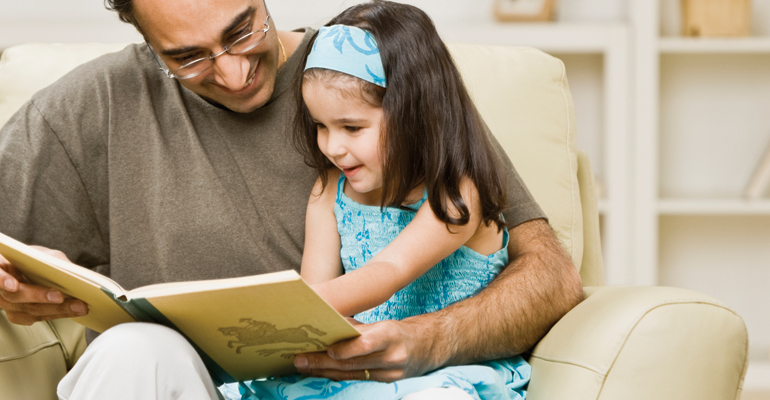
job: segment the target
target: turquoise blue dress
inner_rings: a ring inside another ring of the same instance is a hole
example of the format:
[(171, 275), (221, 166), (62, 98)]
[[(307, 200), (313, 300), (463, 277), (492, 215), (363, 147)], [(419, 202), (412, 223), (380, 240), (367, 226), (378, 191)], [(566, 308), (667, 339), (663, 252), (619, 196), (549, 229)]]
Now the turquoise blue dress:
[[(449, 367), (438, 370), (424, 376), (406, 379), (392, 383), (365, 381), (332, 381), (327, 379), (292, 376), (247, 382), (240, 385), (226, 385), (221, 388), (227, 399), (280, 399), (284, 400), (319, 399), (399, 399), (408, 394), (432, 387), (457, 386), (476, 399), (525, 399), (527, 384), (530, 378), (530, 366), (519, 356), (473, 365)], [(354, 316), (358, 321), (372, 323), (388, 319), (399, 320), (412, 316), (437, 311), (453, 303), (472, 296), (488, 285), (508, 262), (508, 231), (504, 232), (500, 250), (488, 256), (480, 254), (464, 246), (461, 247), (422, 276), (395, 294), (383, 304)], [(427, 192), (419, 202), (402, 208), (383, 208), (359, 204), (344, 194), (344, 175), (340, 175), (334, 211), (341, 240), (341, 258), (346, 274), (361, 267), (382, 250), (411, 222), (417, 211), (427, 199)]]

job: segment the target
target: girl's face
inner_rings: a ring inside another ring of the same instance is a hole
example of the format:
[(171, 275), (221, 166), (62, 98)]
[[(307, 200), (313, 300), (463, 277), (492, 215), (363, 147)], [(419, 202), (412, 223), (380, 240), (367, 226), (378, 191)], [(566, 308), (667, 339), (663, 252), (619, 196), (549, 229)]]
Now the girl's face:
[(382, 108), (373, 106), (362, 99), (352, 95), (357, 90), (338, 89), (326, 82), (312, 80), (303, 84), (302, 92), (304, 101), (317, 127), (317, 140), (320, 149), (327, 158), (344, 173), (352, 189), (359, 195), (354, 200), (368, 204), (379, 205), (382, 185), (382, 166), (379, 152), (383, 112)]

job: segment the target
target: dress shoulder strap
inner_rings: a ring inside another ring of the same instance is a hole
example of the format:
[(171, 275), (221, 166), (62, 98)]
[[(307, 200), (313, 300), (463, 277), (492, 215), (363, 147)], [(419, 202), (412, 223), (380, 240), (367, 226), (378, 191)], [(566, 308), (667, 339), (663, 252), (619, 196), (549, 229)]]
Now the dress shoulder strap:
[(337, 189), (336, 200), (339, 201), (343, 192), (344, 188), (345, 177), (344, 173), (340, 173), (338, 180), (338, 185)]

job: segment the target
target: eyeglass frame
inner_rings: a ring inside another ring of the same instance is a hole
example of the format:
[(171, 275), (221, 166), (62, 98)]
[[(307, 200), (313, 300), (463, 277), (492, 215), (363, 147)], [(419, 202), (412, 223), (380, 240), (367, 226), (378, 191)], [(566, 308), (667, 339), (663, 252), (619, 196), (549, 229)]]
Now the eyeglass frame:
[[(238, 55), (243, 54), (253, 49), (263, 42), (270, 30), (269, 24), (271, 17), (269, 11), (264, 23), (265, 29), (251, 31), (250, 33), (245, 34), (232, 42), (228, 45), (223, 46), (222, 51), (216, 54), (212, 53), (209, 56), (197, 59), (183, 65), (171, 72), (169, 68), (164, 68), (159, 57), (152, 48), (152, 47), (146, 40), (145, 42), (150, 50), (159, 68), (168, 78), (181, 80), (190, 79), (198, 76), (209, 70), (214, 64), (216, 58), (226, 53), (233, 55)], [(236, 46), (238, 42), (240, 42), (259, 32), (264, 33), (264, 36), (252, 46), (237, 53), (232, 53), (232, 48)], [(177, 72), (182, 69), (187, 68), (194, 64), (207, 60), (212, 62), (210, 66), (200, 71), (189, 75), (182, 76), (178, 76)]]

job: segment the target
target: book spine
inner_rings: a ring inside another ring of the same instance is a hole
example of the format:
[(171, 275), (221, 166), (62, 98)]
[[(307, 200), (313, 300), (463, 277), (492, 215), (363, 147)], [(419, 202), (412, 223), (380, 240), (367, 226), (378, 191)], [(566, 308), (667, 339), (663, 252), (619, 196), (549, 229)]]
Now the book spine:
[(141, 309), (135, 306), (131, 301), (123, 300), (108, 289), (101, 287), (102, 291), (106, 293), (110, 298), (133, 318), (136, 322), (156, 322), (153, 318)]
[(134, 306), (150, 317), (152, 321), (170, 328), (178, 332), (186, 338), (200, 356), (203, 362), (216, 385), (220, 386), (225, 383), (238, 382), (231, 376), (194, 342), (179, 329), (169, 319), (153, 306), (150, 302), (143, 298), (137, 298), (130, 301)]

